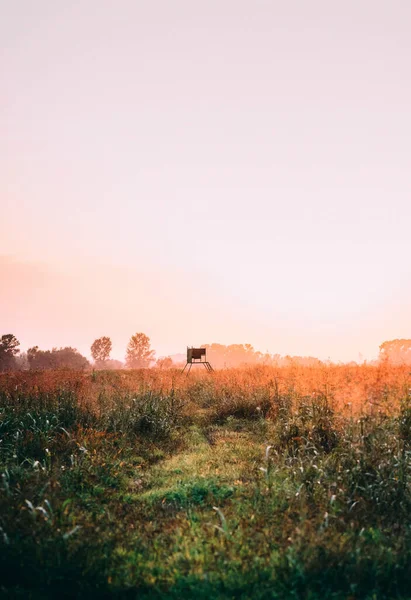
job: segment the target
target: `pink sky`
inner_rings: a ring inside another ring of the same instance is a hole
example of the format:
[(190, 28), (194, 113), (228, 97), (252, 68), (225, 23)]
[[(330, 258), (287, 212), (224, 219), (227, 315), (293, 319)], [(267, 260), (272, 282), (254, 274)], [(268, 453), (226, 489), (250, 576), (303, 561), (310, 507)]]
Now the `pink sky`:
[(411, 336), (411, 79), (411, 4), (407, 1), (240, 1), (118, 1), (90, 0), (80, 3), (45, 0), (6, 0), (0, 4), (0, 204), (0, 333), (15, 333), (24, 348), (74, 345), (86, 354), (96, 336), (112, 336), (115, 356), (122, 359), (129, 336), (140, 330), (148, 334), (158, 355), (184, 351), (186, 345), (208, 342), (250, 343), (260, 350), (342, 360), (374, 357), (382, 340)]

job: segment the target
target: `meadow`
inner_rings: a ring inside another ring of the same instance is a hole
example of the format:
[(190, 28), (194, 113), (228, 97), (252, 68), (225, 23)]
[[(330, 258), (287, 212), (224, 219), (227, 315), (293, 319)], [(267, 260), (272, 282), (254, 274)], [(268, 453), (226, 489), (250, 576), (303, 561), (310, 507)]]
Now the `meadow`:
[(320, 367), (257, 367), (181, 375), (178, 370), (147, 369), (132, 371), (26, 371), (0, 375), (0, 596), (7, 598), (149, 598), (358, 599), (411, 598), (411, 368), (383, 363), (377, 366), (324, 365)]

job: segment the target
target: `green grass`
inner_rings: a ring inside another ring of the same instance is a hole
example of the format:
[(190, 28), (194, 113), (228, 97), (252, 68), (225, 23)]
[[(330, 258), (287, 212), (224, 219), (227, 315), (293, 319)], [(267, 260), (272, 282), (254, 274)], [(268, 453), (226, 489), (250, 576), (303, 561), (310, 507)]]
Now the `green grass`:
[(177, 394), (147, 394), (120, 397), (117, 403), (96, 412), (79, 405), (74, 395), (64, 393), (39, 403), (37, 398), (3, 396), (0, 414), (0, 596), (14, 598), (159, 598), (356, 599), (411, 598), (411, 423), (409, 398), (405, 397), (397, 416), (379, 415), (349, 419), (333, 413), (325, 397), (301, 398), (293, 410), (285, 397), (276, 406), (265, 404), (267, 397), (259, 388), (249, 396), (210, 398), (208, 387), (203, 398), (196, 387), (189, 413)]

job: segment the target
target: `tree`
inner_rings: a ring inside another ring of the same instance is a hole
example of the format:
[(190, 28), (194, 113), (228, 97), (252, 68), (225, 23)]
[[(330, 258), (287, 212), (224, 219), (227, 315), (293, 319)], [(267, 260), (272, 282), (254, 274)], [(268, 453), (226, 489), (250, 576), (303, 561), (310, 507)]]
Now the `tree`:
[(15, 358), (15, 365), (17, 370), (24, 371), (29, 369), (28, 357), (26, 352), (22, 352), (17, 356)]
[(16, 355), (20, 352), (19, 347), (20, 344), (16, 337), (12, 334), (3, 334), (0, 339), (0, 371), (4, 371), (13, 370), (16, 366)]
[(60, 348), (61, 349), (53, 348), (52, 350), (42, 351), (36, 346), (27, 350), (27, 358), (31, 370), (60, 369), (69, 369), (82, 370), (90, 366), (86, 358), (79, 353), (76, 349), (70, 347)]
[(34, 346), (27, 350), (27, 358), (30, 370), (46, 369), (50, 369), (57, 368), (57, 361), (55, 357), (52, 352), (48, 350), (46, 351), (39, 350), (38, 346)]
[(390, 362), (394, 364), (411, 364), (411, 339), (396, 339), (394, 340), (386, 341), (381, 344), (379, 348), (380, 352), (379, 358), (384, 361), (385, 360)]
[(173, 367), (173, 360), (169, 356), (167, 357), (162, 357), (158, 359), (157, 358), (156, 365), (157, 367), (161, 369), (169, 369)]
[(110, 338), (104, 335), (103, 337), (96, 339), (93, 343), (91, 347), (91, 354), (94, 361), (97, 367), (104, 368), (107, 360), (108, 360), (112, 349), (112, 343)]
[(143, 333), (137, 333), (131, 337), (126, 352), (126, 366), (133, 369), (138, 368), (143, 368), (148, 367), (153, 359), (154, 351), (150, 349), (150, 340), (148, 336)]
[(220, 344), (214, 343), (210, 345), (206, 344), (202, 345), (207, 349), (207, 355), (209, 360), (213, 367), (218, 368), (233, 367), (237, 367), (248, 364), (263, 364), (263, 355), (259, 352), (255, 351), (252, 345), (248, 344), (232, 344), (227, 346)]
[(84, 356), (79, 353), (77, 349), (70, 347), (65, 347), (59, 349), (53, 348), (52, 353), (56, 359), (57, 363), (57, 368), (66, 368), (78, 370), (82, 370), (91, 366), (88, 361)]

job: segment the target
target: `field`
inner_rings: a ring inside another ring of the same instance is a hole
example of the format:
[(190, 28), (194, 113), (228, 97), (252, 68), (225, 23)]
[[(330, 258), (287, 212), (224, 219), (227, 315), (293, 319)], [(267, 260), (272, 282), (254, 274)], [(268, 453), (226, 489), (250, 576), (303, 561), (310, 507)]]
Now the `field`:
[(66, 371), (13, 373), (0, 375), (0, 594), (4, 598), (151, 598), (356, 599), (411, 598), (411, 369), (383, 364), (379, 366), (263, 367), (181, 376), (177, 370), (153, 370), (82, 373)]

